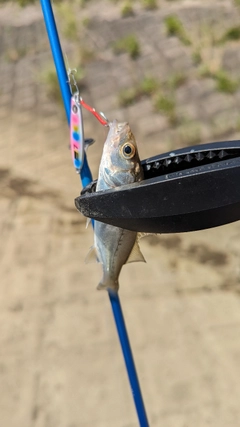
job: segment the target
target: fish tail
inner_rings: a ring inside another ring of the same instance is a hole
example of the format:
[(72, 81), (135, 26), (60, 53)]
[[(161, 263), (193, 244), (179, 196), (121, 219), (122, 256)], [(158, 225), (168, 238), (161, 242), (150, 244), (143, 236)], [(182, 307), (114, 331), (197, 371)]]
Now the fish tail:
[(110, 278), (107, 278), (107, 280), (104, 276), (103, 278), (99, 283), (97, 287), (97, 290), (111, 290), (115, 292), (117, 292), (119, 288), (119, 284), (118, 280), (114, 280)]

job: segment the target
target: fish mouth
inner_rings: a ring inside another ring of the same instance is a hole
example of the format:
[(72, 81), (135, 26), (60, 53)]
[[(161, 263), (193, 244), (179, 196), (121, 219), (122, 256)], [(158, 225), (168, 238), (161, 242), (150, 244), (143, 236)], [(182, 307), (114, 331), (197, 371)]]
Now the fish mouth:
[(108, 136), (108, 144), (106, 144), (106, 149), (107, 151), (111, 149), (113, 147), (117, 148), (119, 144), (123, 143), (124, 141), (129, 139), (130, 137), (129, 131), (130, 129), (128, 122), (119, 122), (115, 119), (109, 126), (110, 128)]
[(112, 123), (112, 127), (115, 134), (118, 134), (122, 132), (125, 128), (129, 127), (129, 126), (128, 122), (119, 122), (116, 120), (115, 119)]
[(129, 124), (126, 122), (122, 122), (117, 124), (117, 129), (115, 130), (119, 133)]

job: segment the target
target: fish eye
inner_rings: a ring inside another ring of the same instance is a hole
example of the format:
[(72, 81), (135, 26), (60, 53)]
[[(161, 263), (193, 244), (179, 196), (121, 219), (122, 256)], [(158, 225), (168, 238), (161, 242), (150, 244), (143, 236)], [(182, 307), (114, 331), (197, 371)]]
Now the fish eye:
[(125, 159), (132, 159), (130, 158), (134, 157), (136, 151), (134, 145), (130, 143), (126, 143), (122, 146), (121, 150), (122, 154)]

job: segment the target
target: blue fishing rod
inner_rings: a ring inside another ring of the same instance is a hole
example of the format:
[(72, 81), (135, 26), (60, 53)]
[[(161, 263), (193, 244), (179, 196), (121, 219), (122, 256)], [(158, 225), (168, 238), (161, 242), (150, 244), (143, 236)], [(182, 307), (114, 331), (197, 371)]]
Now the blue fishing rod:
[[(130, 344), (126, 327), (119, 297), (117, 293), (109, 291), (108, 293), (120, 342), (123, 354), (136, 409), (139, 421), (139, 425), (142, 427), (149, 427), (147, 417), (139, 383)], [(41, 5), (52, 53), (55, 65), (66, 114), (68, 123), (70, 123), (70, 107), (71, 95), (68, 83), (68, 78), (64, 61), (56, 24), (50, 0), (40, 0)], [(83, 187), (89, 184), (92, 180), (91, 172), (85, 154), (84, 162), (80, 174)]]

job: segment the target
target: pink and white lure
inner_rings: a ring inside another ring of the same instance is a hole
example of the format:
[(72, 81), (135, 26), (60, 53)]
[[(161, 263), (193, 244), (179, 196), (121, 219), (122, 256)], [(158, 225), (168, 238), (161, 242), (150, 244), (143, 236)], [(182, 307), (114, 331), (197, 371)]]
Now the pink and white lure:
[(75, 168), (77, 173), (80, 173), (83, 165), (85, 152), (84, 147), (84, 135), (83, 122), (82, 111), (81, 106), (79, 102), (79, 98), (77, 94), (74, 94), (71, 98), (71, 103), (70, 126), (70, 145), (72, 157), (73, 164)]
[[(94, 142), (93, 138), (84, 139), (84, 132), (82, 110), (82, 106), (93, 114), (103, 126), (108, 126), (108, 121), (103, 113), (99, 113), (93, 108), (88, 105), (79, 95), (79, 91), (77, 83), (75, 77), (76, 69), (68, 69), (68, 81), (70, 89), (72, 95), (71, 100), (70, 123), (70, 146), (72, 157), (73, 164), (75, 168), (77, 173), (80, 173), (84, 163), (85, 151), (89, 145), (93, 144)], [(73, 89), (75, 89), (75, 93), (73, 93)]]

